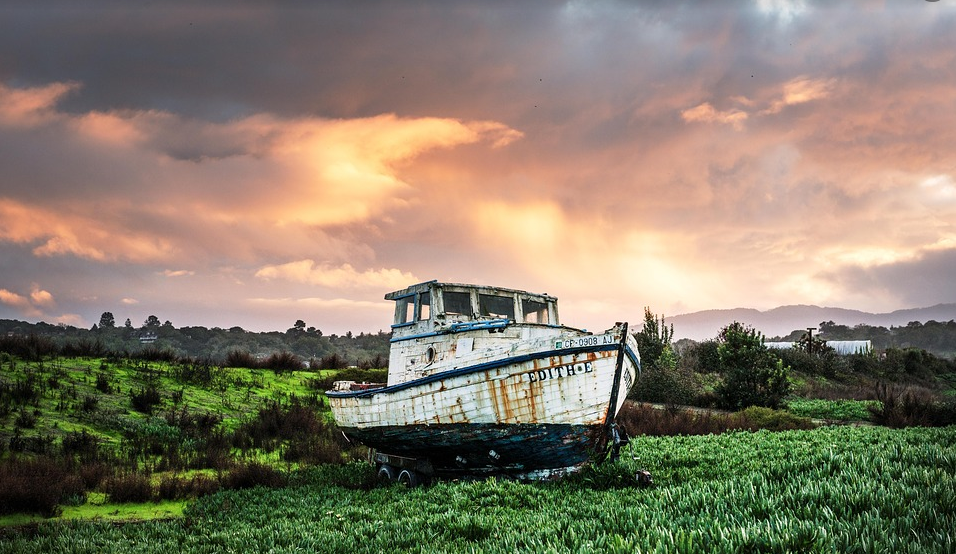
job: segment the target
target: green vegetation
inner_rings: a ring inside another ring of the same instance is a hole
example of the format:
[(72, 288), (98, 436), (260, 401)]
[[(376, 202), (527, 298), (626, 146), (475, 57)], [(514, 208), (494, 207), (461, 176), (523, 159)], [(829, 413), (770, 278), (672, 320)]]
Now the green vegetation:
[[(184, 355), (173, 339), (184, 332), (150, 317), (141, 330), (114, 327), (108, 316), (92, 331), (49, 326), (50, 335), (0, 335), (0, 526), (30, 524), (23, 533), (12, 527), (0, 532), (0, 552), (251, 551), (598, 551), (619, 552), (952, 551), (955, 427), (894, 430), (882, 427), (817, 429), (810, 418), (844, 422), (869, 421), (887, 427), (956, 425), (956, 397), (950, 394), (956, 363), (919, 351), (893, 349), (876, 355), (838, 356), (830, 350), (768, 352), (758, 331), (733, 323), (713, 342), (670, 344), (674, 332), (648, 309), (638, 338), (646, 370), (634, 387), (638, 397), (664, 405), (627, 404), (617, 421), (634, 438), (618, 463), (591, 468), (558, 484), (524, 484), (504, 481), (444, 482), (416, 490), (377, 486), (373, 467), (360, 461), (366, 450), (346, 444), (333, 424), (323, 392), (339, 379), (382, 383), (388, 370), (369, 368), (386, 360), (375, 350), (388, 342), (385, 334), (327, 338), (299, 321), (271, 347), (232, 339), (277, 337), (238, 330), (189, 330), (208, 341), (216, 357)], [(632, 488), (636, 470), (651, 470), (656, 484), (649, 488)], [(298, 352), (318, 339), (331, 348), (307, 357)], [(677, 404), (731, 407), (735, 412), (681, 407)], [(133, 526), (106, 525), (106, 521), (154, 520)], [(144, 330), (158, 337), (142, 344), (136, 334)]]
[(691, 408), (678, 408), (674, 407), (658, 408), (648, 404), (637, 404), (629, 401), (624, 405), (616, 420), (624, 429), (628, 435), (633, 437), (646, 436), (702, 435), (723, 433), (742, 430), (755, 431), (763, 429), (775, 431), (802, 429), (812, 429), (816, 427), (812, 420), (783, 411), (753, 406), (737, 412), (731, 413)]
[[(364, 455), (364, 450), (346, 444), (334, 426), (323, 392), (330, 388), (335, 372), (276, 367), (272, 370), (226, 367), (190, 359), (150, 361), (139, 357), (84, 358), (30, 355), (46, 345), (41, 338), (2, 341), (18, 349), (28, 360), (0, 351), (0, 515), (24, 512), (51, 516), (101, 504), (181, 501), (209, 494), (221, 489), (282, 485), (286, 472), (303, 464), (337, 463)], [(384, 370), (343, 369), (346, 376), (358, 380), (384, 380)]]
[(718, 337), (718, 351), (720, 371), (725, 378), (716, 391), (722, 405), (728, 408), (739, 409), (751, 406), (778, 407), (783, 399), (790, 392), (790, 384), (788, 380), (789, 370), (776, 355), (765, 346), (763, 336), (755, 330), (739, 323), (735, 322), (722, 329)]
[(787, 410), (796, 415), (817, 419), (837, 421), (869, 421), (871, 417), (871, 409), (880, 409), (880, 402), (875, 400), (837, 400), (815, 399), (797, 399), (788, 400), (786, 404)]
[[(625, 448), (621, 460), (555, 484), (525, 484), (507, 481), (441, 482), (426, 488), (370, 487), (368, 465), (342, 466), (343, 471), (311, 470), (296, 473), (297, 481), (287, 488), (225, 491), (191, 502), (181, 519), (122, 526), (93, 522), (64, 524), (44, 523), (24, 534), (10, 533), (0, 544), (0, 552), (263, 552), (676, 552), (953, 552), (956, 544), (956, 430), (832, 427), (808, 431), (732, 433), (717, 436), (641, 438)], [(647, 489), (628, 485), (638, 468), (652, 471), (656, 483)]]
[(635, 336), (641, 357), (641, 375), (629, 397), (649, 402), (680, 404), (689, 404), (693, 397), (692, 374), (685, 368), (678, 368), (678, 359), (672, 347), (673, 327), (665, 326), (663, 316), (658, 318), (646, 307), (643, 327)]

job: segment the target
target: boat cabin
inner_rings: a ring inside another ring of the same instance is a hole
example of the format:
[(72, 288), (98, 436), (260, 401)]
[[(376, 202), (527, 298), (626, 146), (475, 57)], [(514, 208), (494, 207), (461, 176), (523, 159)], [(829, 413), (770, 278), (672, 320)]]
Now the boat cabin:
[[(494, 339), (498, 342), (509, 339), (526, 338), (537, 328), (541, 331), (560, 327), (557, 306), (557, 298), (546, 294), (536, 294), (519, 290), (496, 287), (429, 281), (387, 294), (384, 299), (394, 301), (395, 305), (389, 373), (389, 385), (426, 375), (431, 371), (449, 368), (447, 361)], [(479, 345), (473, 344), (477, 337)]]
[(446, 283), (430, 281), (387, 294), (384, 299), (396, 301), (394, 322), (392, 328), (394, 338), (424, 333), (461, 330), (489, 325), (509, 323), (525, 323), (558, 326), (557, 299), (546, 294), (534, 294), (518, 290), (494, 287)]

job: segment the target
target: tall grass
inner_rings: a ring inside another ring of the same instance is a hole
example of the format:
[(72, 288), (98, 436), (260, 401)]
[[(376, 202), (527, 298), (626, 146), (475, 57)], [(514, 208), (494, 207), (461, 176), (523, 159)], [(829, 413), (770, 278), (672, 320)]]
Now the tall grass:
[[(956, 428), (898, 430), (875, 427), (828, 427), (809, 431), (765, 432), (735, 432), (709, 436), (647, 437), (631, 442), (617, 464), (602, 466), (572, 479), (548, 485), (499, 480), (441, 482), (425, 488), (340, 486), (341, 472), (311, 469), (286, 488), (225, 490), (190, 503), (181, 520), (122, 526), (99, 523), (41, 525), (27, 533), (8, 535), (0, 544), (0, 553), (81, 552), (315, 552), (352, 554), (368, 552), (482, 552), (486, 553), (561, 552), (635, 553), (848, 552), (951, 553), (956, 546)], [(645, 489), (629, 485), (637, 468), (652, 471), (656, 484)], [(369, 474), (360, 468), (337, 466), (351, 475)], [(601, 485), (603, 478), (616, 486)]]

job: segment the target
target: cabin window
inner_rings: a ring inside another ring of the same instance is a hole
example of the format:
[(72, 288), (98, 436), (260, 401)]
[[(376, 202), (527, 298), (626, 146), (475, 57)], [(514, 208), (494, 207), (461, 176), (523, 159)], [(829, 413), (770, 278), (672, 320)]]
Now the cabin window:
[(550, 323), (548, 315), (548, 307), (547, 303), (529, 299), (522, 299), (523, 322), (530, 323), (546, 324)]
[(395, 324), (399, 325), (414, 322), (414, 311), (415, 305), (414, 300), (414, 296), (407, 296), (396, 300), (396, 309)]
[(406, 296), (395, 301), (395, 325), (402, 325), (415, 322), (415, 296)]
[(424, 321), (430, 318), (430, 292), (425, 292), (420, 295), (419, 300), (419, 315), (418, 319)]
[(443, 291), (444, 310), (446, 314), (471, 316), (472, 312), (470, 294), (467, 292)]
[(504, 319), (505, 318), (515, 320), (514, 309), (514, 298), (509, 296), (503, 296), (484, 294), (479, 294), (479, 306), (481, 315)]

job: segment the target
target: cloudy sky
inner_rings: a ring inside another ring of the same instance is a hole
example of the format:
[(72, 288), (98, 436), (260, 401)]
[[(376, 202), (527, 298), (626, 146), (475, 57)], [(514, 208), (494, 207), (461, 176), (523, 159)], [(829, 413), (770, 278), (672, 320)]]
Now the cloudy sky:
[(5, 2), (0, 9), (0, 318), (91, 326), (105, 310), (138, 326), (151, 314), (175, 324), (285, 331), (297, 318), (328, 333), (388, 330), (392, 312), (383, 294), (426, 279), (491, 284), (557, 295), (565, 323), (597, 330), (623, 319), (639, 324), (645, 306), (667, 316), (706, 309), (811, 304), (882, 312), (956, 300), (956, 1), (867, 2), (434, 2), (210, 3), (199, 9), (187, 2)]

